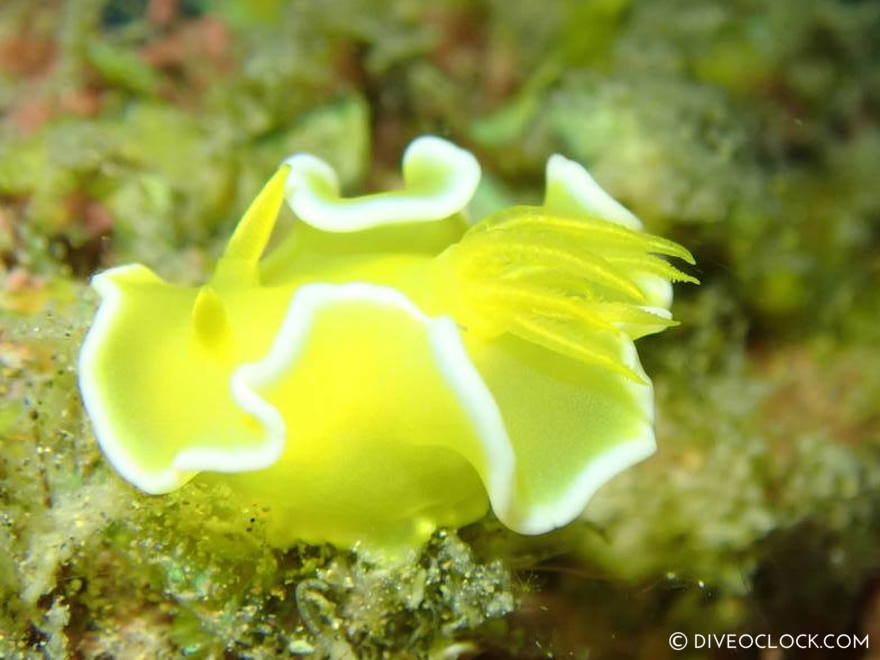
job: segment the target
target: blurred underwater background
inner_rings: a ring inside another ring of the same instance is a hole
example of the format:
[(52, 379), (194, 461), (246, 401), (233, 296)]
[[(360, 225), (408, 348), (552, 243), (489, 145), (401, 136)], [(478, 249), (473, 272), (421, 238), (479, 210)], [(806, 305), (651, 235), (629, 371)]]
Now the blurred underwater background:
[[(880, 647), (880, 35), (880, 3), (867, 0), (547, 0), (541, 2), (388, 0), (1, 0), (0, 22), (0, 658), (543, 657), (606, 658), (726, 657), (733, 651), (670, 650), (669, 633), (853, 633)], [(545, 159), (559, 152), (585, 165), (602, 186), (643, 220), (648, 231), (679, 241), (695, 254), (700, 287), (677, 287), (673, 312), (682, 325), (639, 342), (640, 356), (656, 387), (658, 453), (601, 488), (580, 520), (546, 536), (518, 537), (492, 519), (437, 534), (412, 566), (382, 567), (330, 546), (267, 547), (259, 538), (260, 512), (239, 509), (215, 484), (196, 482), (161, 499), (145, 495), (117, 477), (98, 450), (76, 388), (75, 357), (98, 302), (87, 281), (97, 270), (135, 261), (174, 281), (202, 281), (245, 207), (282, 158), (295, 151), (311, 151), (336, 167), (348, 195), (399, 186), (399, 155), (414, 136), (439, 134), (476, 153), (484, 169), (472, 214), (542, 199)], [(738, 657), (794, 657), (778, 651), (750, 649)], [(848, 652), (853, 657), (880, 657), (871, 647)], [(827, 657), (807, 649), (797, 657)]]

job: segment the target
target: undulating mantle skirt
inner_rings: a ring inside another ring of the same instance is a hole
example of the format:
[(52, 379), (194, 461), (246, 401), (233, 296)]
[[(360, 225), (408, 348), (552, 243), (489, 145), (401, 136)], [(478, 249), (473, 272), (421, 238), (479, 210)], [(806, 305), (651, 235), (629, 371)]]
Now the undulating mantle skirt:
[[(548, 160), (544, 205), (508, 207), (471, 225), (466, 210), (480, 179), (480, 166), (470, 153), (438, 137), (424, 136), (411, 143), (403, 156), (403, 190), (343, 199), (334, 169), (312, 155), (296, 154), (285, 161), (245, 213), (209, 281), (201, 287), (175, 286), (138, 263), (96, 274), (92, 282), (103, 300), (80, 353), (79, 384), (100, 446), (118, 473), (140, 489), (157, 494), (176, 490), (195, 477), (225, 480), (244, 502), (257, 502), (269, 511), (269, 541), (282, 546), (298, 539), (362, 547), (387, 556), (419, 545), (439, 526), (462, 526), (483, 516), (489, 506), (504, 524), (522, 534), (540, 534), (573, 521), (599, 486), (654, 451), (652, 386), (639, 361), (633, 340), (674, 325), (669, 312), (672, 281), (696, 281), (672, 266), (664, 256), (694, 262), (689, 252), (675, 243), (642, 232), (639, 220), (604, 192), (581, 166), (556, 154)], [(269, 254), (263, 254), (285, 197), (298, 221)]]

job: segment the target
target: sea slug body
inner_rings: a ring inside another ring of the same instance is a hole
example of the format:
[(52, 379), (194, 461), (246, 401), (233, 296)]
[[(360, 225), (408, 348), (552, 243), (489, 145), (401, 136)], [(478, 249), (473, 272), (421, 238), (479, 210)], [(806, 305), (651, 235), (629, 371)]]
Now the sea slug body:
[[(79, 385), (101, 449), (121, 476), (147, 493), (167, 493), (201, 474), (227, 481), (243, 501), (258, 502), (269, 511), (269, 541), (282, 546), (297, 540), (363, 546), (385, 552), (418, 546), (439, 526), (460, 526), (481, 518), (489, 507), (507, 527), (527, 535), (546, 532), (576, 519), (599, 486), (654, 451), (652, 385), (640, 364), (633, 340), (671, 326), (671, 281), (696, 281), (663, 258), (674, 257), (693, 263), (690, 253), (676, 243), (644, 233), (637, 218), (603, 191), (580, 165), (557, 155), (548, 160), (545, 201), (541, 206), (514, 206), (470, 224), (465, 210), (479, 183), (481, 169), (472, 154), (438, 137), (416, 139), (403, 154), (403, 190), (344, 199), (332, 167), (314, 156), (299, 153), (286, 160), (246, 211), (209, 281), (199, 288), (170, 285), (143, 265), (122, 266), (97, 274), (92, 281), (103, 300), (79, 356)], [(279, 210), (286, 198), (297, 219), (289, 234), (264, 256)]]

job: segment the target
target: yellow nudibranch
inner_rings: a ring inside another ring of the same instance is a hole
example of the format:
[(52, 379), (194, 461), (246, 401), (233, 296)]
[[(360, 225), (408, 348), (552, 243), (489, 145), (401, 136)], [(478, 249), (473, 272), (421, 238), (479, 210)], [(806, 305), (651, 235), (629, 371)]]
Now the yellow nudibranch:
[[(283, 546), (300, 539), (391, 552), (418, 546), (439, 526), (459, 526), (478, 520), (490, 508), (502, 523), (521, 534), (541, 534), (574, 520), (600, 485), (654, 451), (652, 386), (640, 363), (632, 340), (670, 327), (671, 281), (697, 281), (672, 266), (664, 257), (694, 261), (681, 245), (642, 232), (639, 220), (602, 190), (581, 165), (555, 154), (548, 160), (544, 204), (506, 208), (470, 226), (465, 211), (480, 179), (480, 166), (470, 153), (434, 136), (413, 141), (403, 156), (404, 190), (343, 199), (334, 170), (320, 159), (300, 153), (286, 160), (246, 211), (209, 281), (201, 287), (173, 286), (141, 264), (116, 267), (94, 276), (93, 283), (103, 300), (79, 356), (79, 383), (100, 447), (121, 476), (149, 494), (172, 492), (201, 473), (227, 482), (236, 496), (267, 509), (269, 542)], [(291, 231), (263, 256), (285, 197), (297, 218)]]

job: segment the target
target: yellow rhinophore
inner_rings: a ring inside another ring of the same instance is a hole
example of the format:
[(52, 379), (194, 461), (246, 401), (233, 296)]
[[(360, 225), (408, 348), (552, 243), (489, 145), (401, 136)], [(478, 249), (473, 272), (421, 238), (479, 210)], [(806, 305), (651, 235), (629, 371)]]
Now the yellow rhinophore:
[[(269, 541), (282, 546), (300, 539), (393, 553), (422, 543), (438, 526), (460, 526), (482, 517), (489, 506), (503, 523), (520, 533), (539, 534), (572, 521), (602, 483), (654, 451), (652, 387), (638, 360), (633, 339), (670, 327), (671, 281), (697, 281), (670, 265), (663, 256), (694, 262), (689, 252), (675, 243), (643, 233), (639, 221), (603, 191), (580, 165), (556, 155), (548, 161), (545, 204), (507, 208), (469, 226), (465, 211), (481, 176), (473, 155), (434, 136), (414, 140), (403, 157), (404, 190), (342, 199), (333, 169), (312, 155), (296, 155), (285, 161), (245, 213), (209, 281), (199, 288), (169, 285), (143, 265), (121, 266), (96, 275), (92, 283), (104, 298), (79, 356), (80, 387), (101, 448), (118, 472), (137, 487), (154, 494), (175, 490), (202, 472), (227, 481), (246, 503), (258, 503), (269, 511)], [(262, 255), (285, 197), (299, 220), (269, 255)]]

